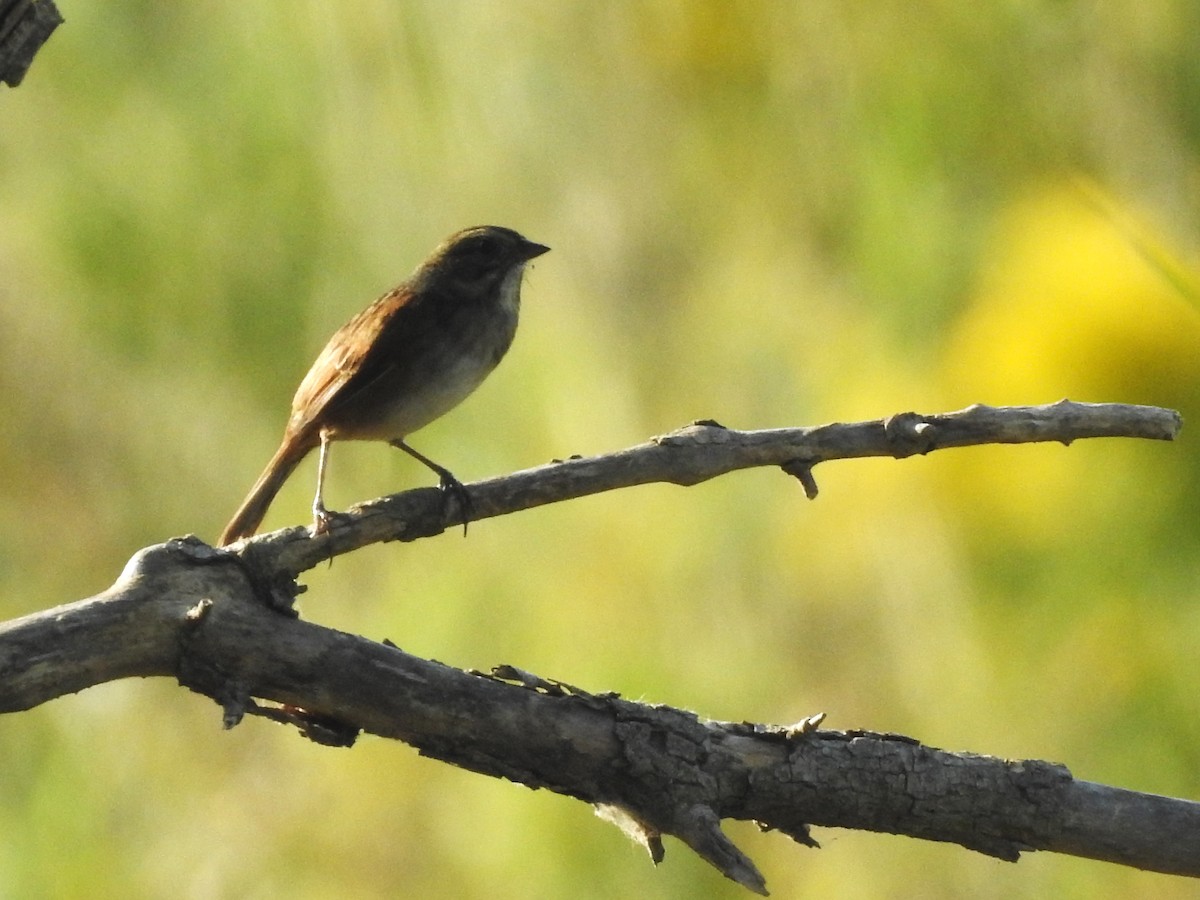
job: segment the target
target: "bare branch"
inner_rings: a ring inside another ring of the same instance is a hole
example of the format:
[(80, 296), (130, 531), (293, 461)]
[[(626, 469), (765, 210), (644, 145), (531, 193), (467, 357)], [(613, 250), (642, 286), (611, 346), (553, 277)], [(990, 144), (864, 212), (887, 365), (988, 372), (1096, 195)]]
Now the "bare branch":
[(412, 657), (397, 648), (287, 617), (256, 602), (241, 565), (229, 554), (187, 538), (141, 551), (104, 595), (0, 625), (0, 711), (15, 711), (115, 678), (166, 674), (221, 704), (228, 727), (248, 712), (295, 724), (321, 743), (349, 745), (360, 730), (410, 743), (424, 754), (485, 774), (552, 790), (592, 803), (661, 859), (661, 835), (675, 835), (732, 879), (759, 893), (765, 890), (761, 874), (718, 828), (720, 818), (750, 819), (813, 847), (809, 824), (864, 829), (946, 841), (1010, 861), (1026, 850), (1054, 850), (1176, 874), (1200, 875), (1200, 804), (1075, 782), (1062, 765), (942, 752), (897, 735), (818, 731), (811, 720), (792, 727), (711, 722), (682, 710), (630, 702), (612, 694), (596, 694), (507, 667), (485, 676)]
[[(798, 478), (810, 499), (818, 492), (811, 470), (821, 462), (866, 457), (902, 458), (948, 448), (977, 445), (1058, 442), (1068, 445), (1078, 439), (1108, 437), (1174, 440), (1183, 424), (1179, 413), (1164, 408), (1119, 404), (1084, 404), (1065, 400), (1045, 406), (994, 408), (977, 404), (961, 411), (935, 415), (902, 413), (883, 419), (854, 423), (740, 432), (709, 421), (699, 422), (627, 449), (595, 457), (576, 457), (468, 485), (474, 521), (620, 488), (656, 482), (691, 486), (740, 469), (773, 465)], [(377, 542), (417, 540), (462, 524), (462, 510), (445, 505), (440, 490), (430, 488), (408, 491), (358, 505), (339, 517), (325, 534), (314, 537), (308, 527), (286, 528), (233, 545), (258, 572), (258, 581), (277, 592), (277, 603), (287, 605), (286, 588), (298, 574), (328, 559)]]
[[(792, 726), (713, 722), (686, 711), (589, 692), (508, 666), (483, 675), (412, 657), (394, 646), (334, 631), (280, 613), (277, 601), (298, 591), (287, 572), (300, 563), (374, 540), (409, 539), (450, 526), (436, 491), (422, 490), (363, 505), (329, 536), (311, 540), (306, 529), (291, 529), (246, 541), (231, 550), (216, 550), (191, 537), (139, 551), (111, 589), (98, 596), (0, 625), (0, 712), (15, 712), (93, 685), (124, 677), (165, 675), (219, 703), (227, 728), (251, 714), (292, 725), (319, 743), (348, 747), (361, 730), (409, 743), (422, 753), (472, 770), (585, 800), (661, 860), (664, 835), (674, 835), (731, 879), (762, 894), (766, 883), (752, 861), (722, 833), (721, 819), (752, 820), (815, 848), (809, 825), (855, 828), (950, 842), (1009, 861), (1030, 850), (1050, 850), (1181, 875), (1200, 876), (1200, 804), (1075, 781), (1063, 765), (943, 752), (898, 735), (818, 730), (819, 715)], [(485, 517), (648, 480), (687, 484), (750, 465), (793, 465), (810, 472), (816, 461), (871, 455), (897, 456), (984, 441), (1070, 440), (1099, 434), (1171, 439), (1180, 427), (1176, 413), (1141, 407), (1058, 404), (1048, 407), (995, 410), (979, 407), (943, 416), (900, 415), (887, 421), (746, 433), (702, 423), (612, 456), (560, 463), (471, 486), (475, 506)]]

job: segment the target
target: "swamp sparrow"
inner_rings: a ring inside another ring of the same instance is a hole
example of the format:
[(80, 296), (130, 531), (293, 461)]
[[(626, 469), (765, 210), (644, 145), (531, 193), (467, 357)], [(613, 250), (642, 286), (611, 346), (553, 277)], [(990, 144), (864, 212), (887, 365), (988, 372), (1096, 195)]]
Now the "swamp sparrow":
[(437, 473), (441, 489), (458, 493), (466, 520), (469, 500), (463, 487), (451, 473), (405, 444), (405, 438), (455, 407), (479, 386), (508, 350), (517, 328), (521, 284), (525, 263), (550, 249), (504, 227), (480, 226), (453, 234), (406, 280), (349, 321), (332, 336), (297, 389), (281, 445), (220, 537), (221, 547), (255, 533), (276, 494), (301, 460), (313, 449), (320, 448), (313, 514), (316, 533), (327, 530), (331, 515), (323, 503), (323, 484), (332, 440), (380, 440), (403, 450)]

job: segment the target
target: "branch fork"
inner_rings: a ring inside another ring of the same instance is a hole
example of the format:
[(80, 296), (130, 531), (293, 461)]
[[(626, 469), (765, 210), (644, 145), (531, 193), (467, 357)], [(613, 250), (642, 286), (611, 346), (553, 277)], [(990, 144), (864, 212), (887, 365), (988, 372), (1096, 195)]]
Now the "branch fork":
[[(421, 489), (360, 504), (320, 536), (301, 526), (264, 534), (218, 551), (190, 536), (137, 552), (112, 588), (96, 596), (0, 625), (0, 712), (15, 712), (90, 686), (125, 677), (168, 676), (218, 702), (227, 728), (252, 715), (295, 726), (307, 737), (325, 745), (350, 746), (361, 731), (407, 742), (422, 753), (479, 772), (587, 801), (661, 861), (664, 835), (675, 836), (728, 877), (756, 893), (767, 893), (763, 875), (720, 829), (722, 818), (744, 819), (816, 848), (809, 826), (858, 828), (950, 842), (1009, 861), (1032, 849), (1051, 850), (1183, 875), (1200, 876), (1200, 804), (1075, 781), (1064, 766), (1035, 760), (1015, 761), (936, 750), (905, 736), (820, 730), (823, 715), (785, 726), (707, 721), (685, 710), (636, 703), (503, 665), (484, 675), (413, 657), (392, 644), (341, 633), (299, 619), (292, 608), (299, 574), (325, 560), (373, 542), (416, 539), (456, 525), (436, 489)], [(603, 491), (656, 481), (687, 485), (750, 466), (781, 466), (815, 496), (812, 468), (819, 463), (868, 456), (905, 456), (969, 444), (1072, 440), (1103, 436), (1171, 440), (1182, 425), (1177, 412), (1150, 407), (1062, 402), (1045, 407), (975, 407), (940, 415), (903, 414), (869, 422), (743, 432), (702, 421), (618, 453), (562, 461), (467, 486), (478, 519)]]

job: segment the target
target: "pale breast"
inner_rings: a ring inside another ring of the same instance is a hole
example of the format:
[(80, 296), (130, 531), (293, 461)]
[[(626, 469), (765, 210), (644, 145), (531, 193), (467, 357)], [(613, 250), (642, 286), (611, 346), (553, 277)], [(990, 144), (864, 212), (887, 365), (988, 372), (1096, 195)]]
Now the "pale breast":
[(472, 393), (496, 367), (512, 343), (517, 325), (522, 267), (515, 267), (501, 283), (499, 302), (484, 306), (462, 306), (454, 314), (436, 319), (437, 339), (410, 343), (402, 358), (382, 369), (370, 383), (358, 385), (327, 418), (327, 428), (336, 439), (400, 440), (450, 411)]

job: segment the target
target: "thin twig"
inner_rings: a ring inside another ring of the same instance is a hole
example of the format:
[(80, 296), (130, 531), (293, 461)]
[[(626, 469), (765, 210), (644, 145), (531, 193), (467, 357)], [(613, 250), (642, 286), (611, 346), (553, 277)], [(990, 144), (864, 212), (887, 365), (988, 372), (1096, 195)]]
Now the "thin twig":
[[(822, 462), (867, 457), (903, 458), (942, 449), (988, 444), (1058, 442), (1067, 445), (1079, 439), (1105, 437), (1174, 440), (1183, 424), (1179, 413), (1165, 408), (1122, 404), (1090, 404), (1064, 400), (1043, 406), (999, 407), (975, 405), (961, 411), (927, 416), (910, 412), (864, 422), (740, 432), (710, 421), (698, 422), (631, 448), (592, 457), (574, 457), (468, 485), (473, 519), (478, 520), (612, 490), (650, 483), (671, 483), (688, 487), (740, 469), (775, 465), (800, 480), (804, 493), (815, 498), (817, 487), (811, 470)], [(308, 527), (295, 527), (257, 536), (233, 547), (250, 558), (261, 577), (275, 586), (285, 585), (301, 573), (333, 557), (382, 541), (410, 541), (438, 534), (462, 523), (460, 507), (444, 503), (443, 493), (432, 487), (395, 494), (355, 506), (324, 534), (314, 537)]]

